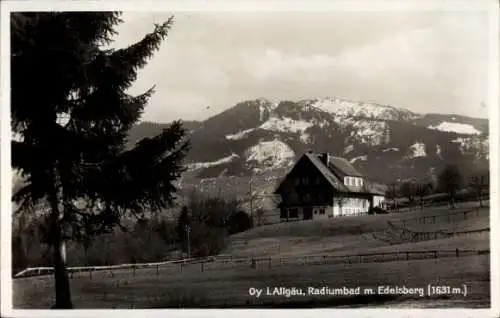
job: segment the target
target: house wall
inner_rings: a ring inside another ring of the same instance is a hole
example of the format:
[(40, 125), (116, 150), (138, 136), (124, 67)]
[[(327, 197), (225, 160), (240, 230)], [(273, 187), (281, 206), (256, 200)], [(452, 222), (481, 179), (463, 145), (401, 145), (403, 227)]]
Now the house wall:
[[(281, 209), (280, 216), (280, 221), (285, 221), (304, 220), (304, 209), (307, 207), (297, 206), (295, 207), (285, 207)], [(311, 206), (312, 210), (312, 219), (316, 220), (319, 219), (328, 219), (333, 215), (333, 211), (331, 206)], [(296, 213), (292, 212), (296, 210)]]
[[(357, 215), (364, 214), (368, 213), (370, 206), (370, 199), (365, 197), (340, 197), (336, 196), (338, 197), (334, 197), (334, 204), (332, 213), (334, 217), (343, 216)], [(341, 204), (338, 203), (341, 202)]]
[(386, 201), (384, 196), (378, 195), (374, 195), (373, 198), (373, 203), (374, 207), (383, 207)]
[[(281, 196), (280, 211), (280, 221), (287, 221), (300, 220), (304, 219), (304, 209), (308, 207), (312, 208), (312, 219), (325, 219), (333, 217), (364, 214), (368, 213), (370, 206), (376, 206), (382, 203), (384, 199), (383, 196), (376, 196), (360, 193), (335, 193), (332, 187), (317, 168), (304, 155), (286, 176), (281, 185), (277, 193)], [(364, 178), (343, 176), (340, 179), (348, 184), (350, 188), (361, 188), (364, 183)], [(338, 198), (342, 198), (342, 206), (340, 207), (338, 203)], [(326, 213), (321, 213), (319, 209), (324, 209)]]
[[(341, 206), (338, 205), (339, 200), (338, 196), (333, 198), (334, 205), (322, 206), (310, 206), (313, 210), (312, 219), (325, 219), (346, 216), (362, 215), (368, 213), (370, 206), (370, 198), (362, 197), (343, 197)], [(291, 207), (283, 207), (279, 220), (283, 221), (303, 220), (304, 216), (304, 206), (295, 206)], [(382, 206), (385, 201), (385, 196), (373, 196), (373, 207)], [(292, 210), (295, 210), (297, 214), (293, 214)], [(321, 213), (323, 209), (324, 213)]]
[(331, 199), (332, 191), (331, 187), (321, 174), (308, 159), (302, 158), (294, 167), (286, 177), (278, 194), (281, 196), (281, 200), (283, 207), (327, 206), (331, 205)]

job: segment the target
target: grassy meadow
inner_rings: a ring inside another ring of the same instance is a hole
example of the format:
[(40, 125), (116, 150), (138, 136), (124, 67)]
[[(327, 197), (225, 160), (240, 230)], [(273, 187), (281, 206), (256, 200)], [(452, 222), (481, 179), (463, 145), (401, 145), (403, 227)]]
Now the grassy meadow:
[[(482, 250), (489, 249), (489, 232), (476, 233), (435, 240), (412, 242), (391, 245), (376, 238), (374, 234), (386, 231), (388, 220), (398, 225), (405, 219), (451, 212), (445, 207), (434, 207), (411, 212), (347, 217), (330, 220), (317, 220), (267, 225), (231, 236), (231, 245), (221, 254), (249, 260), (241, 263), (217, 261), (213, 263), (181, 265), (168, 265), (155, 268), (107, 272), (83, 273), (76, 274), (71, 279), (71, 287), (75, 308), (139, 308), (198, 307), (285, 307), (400, 306), (404, 304), (414, 307), (428, 306), (433, 307), (489, 307), (490, 279), (489, 254), (459, 257), (383, 262), (304, 265), (300, 258), (310, 255), (336, 255), (406, 251), (465, 249)], [(467, 295), (445, 295), (428, 297), (398, 296), (327, 296), (309, 295), (292, 297), (263, 295), (259, 299), (249, 294), (249, 288), (284, 287), (306, 288), (310, 286), (320, 288), (324, 286), (331, 288), (350, 287), (374, 288), (383, 285), (427, 288), (428, 283), (458, 287), (467, 286)], [(14, 308), (48, 308), (54, 303), (54, 287), (52, 275), (14, 279)], [(458, 217), (447, 223), (444, 218), (434, 224), (408, 224), (408, 228), (430, 231), (441, 229), (452, 231), (458, 229), (483, 228), (489, 226), (489, 208), (483, 208), (466, 219)], [(251, 257), (270, 257), (271, 266), (266, 262), (260, 262), (252, 269), (249, 261)], [(476, 202), (460, 204), (454, 212), (466, 211), (476, 207)]]

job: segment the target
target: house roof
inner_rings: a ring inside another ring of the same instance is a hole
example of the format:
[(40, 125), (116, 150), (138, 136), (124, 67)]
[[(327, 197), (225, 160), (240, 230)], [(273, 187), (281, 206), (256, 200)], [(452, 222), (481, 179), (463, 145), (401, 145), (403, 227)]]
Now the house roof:
[(357, 171), (354, 167), (347, 159), (341, 157), (337, 157), (331, 156), (329, 158), (330, 166), (334, 166), (333, 167), (329, 167), (330, 169), (335, 168), (333, 169), (338, 169), (341, 173), (347, 176), (362, 177), (362, 174)]
[(306, 153), (304, 154), (322, 174), (326, 179), (336, 190), (341, 191), (349, 191), (349, 189), (344, 184), (332, 171), (332, 170), (327, 167), (316, 154), (310, 153)]
[(344, 158), (330, 156), (328, 166), (320, 159), (320, 155), (309, 152), (303, 155), (312, 163), (336, 191), (342, 192), (359, 193), (366, 193), (382, 195), (385, 195), (386, 186), (366, 179), (365, 178), (362, 187), (349, 186), (345, 185), (342, 179), (341, 180), (342, 175), (360, 177), (364, 176), (356, 170), (349, 161)]

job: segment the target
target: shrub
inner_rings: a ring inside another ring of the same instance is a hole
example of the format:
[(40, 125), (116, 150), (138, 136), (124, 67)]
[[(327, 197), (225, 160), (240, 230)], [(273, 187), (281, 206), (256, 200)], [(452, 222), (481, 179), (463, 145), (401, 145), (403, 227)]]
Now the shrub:
[(371, 207), (368, 212), (368, 214), (388, 214), (388, 211), (385, 210), (379, 207)]

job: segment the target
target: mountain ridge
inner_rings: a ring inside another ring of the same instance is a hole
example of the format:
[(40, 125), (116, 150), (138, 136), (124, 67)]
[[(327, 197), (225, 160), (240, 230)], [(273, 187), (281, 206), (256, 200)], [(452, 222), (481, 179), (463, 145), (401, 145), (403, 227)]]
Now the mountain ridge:
[[(450, 162), (457, 163), (469, 170), (488, 167), (489, 153), (488, 120), (452, 114), (421, 114), (402, 108), (374, 103), (359, 102), (333, 97), (274, 102), (264, 98), (243, 101), (203, 121), (187, 121), (185, 125), (189, 132), (193, 147), (186, 160), (190, 175), (198, 179), (232, 176), (249, 176), (263, 174), (283, 174), (304, 151), (328, 152), (347, 158), (364, 174), (373, 179), (387, 182), (410, 177), (434, 174)], [(170, 124), (142, 123), (130, 130), (130, 140), (132, 144), (142, 138), (153, 136)]]

